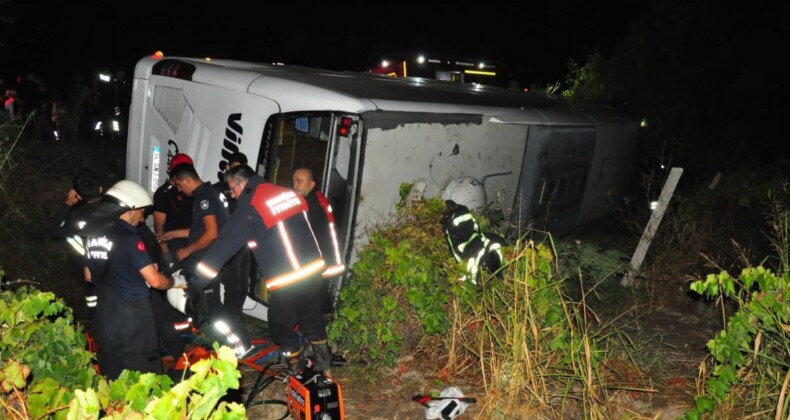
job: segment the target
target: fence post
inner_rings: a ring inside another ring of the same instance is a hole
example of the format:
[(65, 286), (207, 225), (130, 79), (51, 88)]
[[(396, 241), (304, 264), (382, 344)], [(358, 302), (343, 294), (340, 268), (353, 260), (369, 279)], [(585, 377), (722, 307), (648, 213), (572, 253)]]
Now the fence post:
[(638, 271), (642, 264), (646, 253), (653, 239), (682, 173), (684, 169), (675, 167), (671, 169), (669, 174), (660, 194), (656, 208), (652, 212), (639, 243), (632, 257), (628, 271), (620, 282), (621, 286), (628, 287), (632, 285), (635, 273)]

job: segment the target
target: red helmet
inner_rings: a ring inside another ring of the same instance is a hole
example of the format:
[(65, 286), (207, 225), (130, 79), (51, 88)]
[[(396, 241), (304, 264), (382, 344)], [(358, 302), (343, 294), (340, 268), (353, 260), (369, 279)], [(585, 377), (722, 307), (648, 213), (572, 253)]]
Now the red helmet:
[(177, 153), (179, 154), (174, 155), (171, 160), (169, 166), (169, 171), (171, 171), (177, 166), (182, 163), (186, 163), (190, 165), (194, 165), (192, 158), (186, 154), (182, 153)]

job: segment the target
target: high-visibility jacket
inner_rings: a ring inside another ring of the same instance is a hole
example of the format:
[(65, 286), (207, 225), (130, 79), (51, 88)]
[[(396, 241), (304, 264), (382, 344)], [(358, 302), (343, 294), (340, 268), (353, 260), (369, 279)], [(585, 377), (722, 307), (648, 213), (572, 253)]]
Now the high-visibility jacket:
[(51, 235), (58, 240), (65, 240), (74, 251), (80, 256), (85, 256), (85, 236), (82, 229), (88, 219), (96, 208), (101, 204), (101, 200), (98, 199), (89, 201), (82, 201), (72, 206), (63, 204), (51, 218), (49, 230)]
[(337, 233), (335, 227), (335, 220), (332, 208), (328, 200), (321, 192), (314, 188), (305, 196), (308, 206), (308, 217), (316, 237), (323, 257), (327, 264), (326, 270), (322, 273), (322, 277), (327, 278), (335, 277), (343, 273), (346, 267), (341, 256)]
[(250, 178), (237, 201), (237, 208), (224, 225), (218, 236), (197, 266), (196, 273), (199, 281), (210, 280), (214, 278), (225, 263), (243, 246), (248, 245), (256, 260), (263, 281), (267, 290), (271, 292), (312, 277), (324, 271), (326, 267), (307, 216), (308, 207), (304, 198), (293, 190), (275, 185), (256, 175)]
[(465, 262), (465, 269), (469, 274), (469, 278), (463, 275), (462, 280), (468, 280), (475, 284), (477, 283), (477, 275), (481, 268), (493, 273), (501, 267), (503, 260), (501, 249), (505, 242), (499, 235), (481, 232), (473, 216), (467, 207), (448, 200), (447, 209), (441, 222), (452, 253), (456, 261)]

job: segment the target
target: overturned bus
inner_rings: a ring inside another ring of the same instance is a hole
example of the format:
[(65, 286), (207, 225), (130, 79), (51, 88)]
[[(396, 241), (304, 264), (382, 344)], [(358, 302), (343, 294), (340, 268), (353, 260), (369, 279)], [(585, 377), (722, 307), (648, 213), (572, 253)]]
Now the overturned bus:
[(513, 231), (530, 226), (561, 235), (578, 225), (605, 215), (613, 210), (613, 200), (622, 193), (632, 174), (637, 142), (638, 121), (610, 110), (577, 108), (561, 98), (494, 87), (417, 78), (394, 78), (366, 73), (329, 71), (309, 68), (214, 59), (151, 56), (141, 59), (135, 67), (127, 149), (126, 177), (154, 190), (165, 181), (170, 158), (177, 153), (189, 153), (204, 181), (218, 181), (228, 157), (237, 150), (246, 154), (256, 172), (275, 184), (290, 186), (293, 170), (308, 166), (333, 207), (343, 254), (350, 265), (370, 232), (394, 214), (401, 184), (413, 183), (425, 197), (444, 195), (478, 210), (499, 211)]

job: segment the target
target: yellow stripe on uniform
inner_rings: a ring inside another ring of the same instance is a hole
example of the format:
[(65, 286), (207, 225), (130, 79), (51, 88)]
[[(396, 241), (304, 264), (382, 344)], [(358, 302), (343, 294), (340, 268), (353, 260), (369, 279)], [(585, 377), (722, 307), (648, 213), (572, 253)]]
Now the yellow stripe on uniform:
[(292, 271), (269, 279), (265, 281), (266, 287), (270, 292), (286, 286), (293, 284), (310, 277), (323, 270), (326, 265), (323, 259), (319, 258), (297, 270)]

